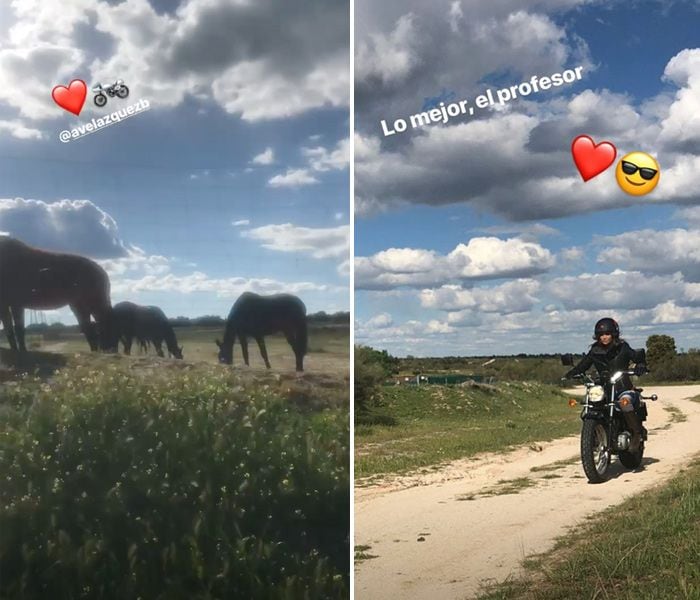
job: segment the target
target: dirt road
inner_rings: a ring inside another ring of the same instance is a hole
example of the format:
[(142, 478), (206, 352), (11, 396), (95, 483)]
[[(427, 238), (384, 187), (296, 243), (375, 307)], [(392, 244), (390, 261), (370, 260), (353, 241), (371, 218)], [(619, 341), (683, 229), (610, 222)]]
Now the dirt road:
[(646, 423), (649, 433), (643, 467), (635, 472), (626, 471), (616, 462), (612, 465), (610, 481), (597, 485), (587, 483), (578, 458), (580, 438), (574, 437), (530, 446), (502, 455), (492, 455), (456, 462), (435, 473), (395, 478), (382, 484), (355, 488), (355, 544), (371, 547), (364, 552), (377, 557), (359, 562), (355, 568), (355, 599), (374, 600), (390, 598), (441, 600), (471, 598), (477, 593), (483, 580), (501, 580), (518, 573), (520, 562), (528, 555), (544, 551), (572, 525), (594, 512), (618, 510), (625, 498), (661, 482), (673, 475), (692, 456), (700, 451), (700, 403), (688, 399), (700, 393), (700, 385), (646, 388), (644, 394), (657, 393), (660, 399), (655, 403), (648, 401), (649, 417)]

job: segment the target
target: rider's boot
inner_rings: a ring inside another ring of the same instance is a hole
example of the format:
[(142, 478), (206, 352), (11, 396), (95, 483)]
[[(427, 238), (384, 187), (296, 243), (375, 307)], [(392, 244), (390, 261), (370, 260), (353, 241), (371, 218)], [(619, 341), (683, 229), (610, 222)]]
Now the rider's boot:
[(634, 411), (630, 411), (623, 413), (627, 425), (632, 432), (632, 436), (628, 450), (630, 452), (635, 453), (639, 451), (640, 444), (642, 440), (642, 424), (640, 419)]

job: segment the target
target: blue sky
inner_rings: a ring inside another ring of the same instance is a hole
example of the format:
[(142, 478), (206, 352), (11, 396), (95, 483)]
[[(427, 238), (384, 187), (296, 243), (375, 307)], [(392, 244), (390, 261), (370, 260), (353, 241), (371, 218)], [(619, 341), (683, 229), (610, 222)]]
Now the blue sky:
[[(625, 337), (639, 347), (651, 333), (673, 334), (679, 347), (699, 347), (698, 310), (700, 295), (700, 198), (692, 177), (700, 166), (700, 51), (697, 47), (700, 6), (691, 2), (579, 2), (572, 0), (537, 2), (502, 2), (495, 6), (463, 0), (452, 0), (428, 7), (416, 2), (356, 3), (356, 221), (355, 228), (356, 340), (401, 355), (480, 355), (584, 350), (596, 319), (609, 314), (619, 319)], [(495, 89), (583, 65), (581, 82), (513, 101), (501, 110), (482, 109), (474, 116), (383, 139), (379, 122), (419, 111), (424, 100), (446, 90), (471, 101), (488, 88)], [(617, 188), (612, 168), (584, 184), (571, 161), (570, 143), (579, 133), (615, 143), (619, 159), (630, 150), (645, 150), (658, 158), (662, 175), (657, 189), (646, 197), (629, 197)]]
[[(262, 293), (291, 292), (301, 296), (310, 312), (349, 310), (349, 142), (348, 2), (308, 2), (308, 14), (272, 0), (246, 6), (226, 0), (185, 0), (179, 2), (76, 0), (59, 4), (20, 0), (0, 13), (0, 230), (43, 248), (78, 252), (99, 260), (111, 274), (113, 303), (124, 299), (160, 305), (169, 316), (226, 315), (235, 298), (246, 289)], [(128, 100), (110, 98), (104, 110), (93, 106), (90, 92), (80, 116), (73, 116), (52, 103), (51, 88), (76, 78), (83, 78), (89, 86), (122, 78), (131, 89)], [(66, 145), (58, 141), (58, 133), (145, 98), (152, 109)], [(49, 320), (73, 321), (67, 309), (46, 314)]]

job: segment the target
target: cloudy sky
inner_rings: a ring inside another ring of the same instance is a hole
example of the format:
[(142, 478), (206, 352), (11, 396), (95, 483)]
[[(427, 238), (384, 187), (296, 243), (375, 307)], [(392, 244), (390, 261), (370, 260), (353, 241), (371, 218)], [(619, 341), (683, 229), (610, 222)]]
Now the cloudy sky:
[[(551, 0), (486, 3), (475, 0), (357, 2), (355, 31), (356, 183), (355, 269), (357, 341), (400, 355), (482, 355), (585, 350), (597, 319), (610, 314), (620, 321), (623, 334), (634, 346), (641, 346), (651, 333), (674, 335), (679, 348), (700, 347), (700, 189), (695, 181), (700, 169), (700, 7), (697, 2)], [(496, 109), (485, 108), (447, 123), (385, 137), (379, 124), (419, 112), (430, 98), (471, 100), (488, 89), (496, 90), (582, 65), (582, 81), (518, 99)], [(613, 167), (585, 184), (574, 167), (570, 150), (572, 139), (581, 133), (614, 143), (620, 157), (638, 149), (654, 155), (662, 167), (659, 185), (649, 196), (632, 197), (617, 188)]]
[[(349, 197), (348, 190), (349, 130), (349, 5), (347, 0), (312, 0), (301, 3), (272, 0), (245, 2), (229, 0), (66, 0), (60, 3), (37, 0), (14, 0), (0, 3), (0, 230), (39, 247), (85, 254), (99, 260), (111, 274), (113, 303), (124, 299), (161, 306), (169, 316), (226, 315), (235, 298), (246, 289), (261, 293), (292, 292), (302, 297), (310, 312), (349, 310)], [(60, 109), (51, 98), (51, 88), (78, 78), (91, 86), (123, 79), (130, 89), (129, 99), (110, 98), (106, 107), (98, 110), (89, 96), (79, 117)], [(150, 101), (151, 110), (64, 145), (57, 134), (142, 99)], [(67, 309), (45, 316), (74, 323)]]

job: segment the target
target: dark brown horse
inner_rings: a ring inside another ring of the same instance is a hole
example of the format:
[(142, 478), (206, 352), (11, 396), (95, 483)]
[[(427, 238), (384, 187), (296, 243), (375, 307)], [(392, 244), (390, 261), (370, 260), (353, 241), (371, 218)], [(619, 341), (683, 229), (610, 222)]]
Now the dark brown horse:
[[(0, 236), (0, 317), (11, 348), (25, 352), (24, 309), (49, 310), (69, 305), (90, 345), (91, 350), (108, 349), (113, 345), (112, 338), (114, 334), (111, 325), (110, 283), (107, 273), (98, 264), (87, 258), (71, 254), (50, 252), (31, 247), (16, 239), (6, 236)], [(96, 325), (91, 322), (91, 317), (95, 319)]]
[(264, 296), (245, 291), (234, 303), (227, 320), (223, 342), (216, 340), (219, 351), (219, 362), (232, 364), (233, 346), (237, 335), (240, 339), (244, 363), (249, 364), (248, 356), (247, 337), (253, 337), (257, 342), (266, 367), (270, 367), (263, 336), (283, 332), (296, 356), (296, 371), (303, 371), (303, 358), (307, 351), (307, 334), (306, 307), (298, 297), (287, 294)]
[(165, 341), (170, 356), (182, 359), (182, 347), (177, 346), (177, 340), (172, 326), (161, 309), (155, 306), (142, 306), (126, 301), (115, 305), (113, 309), (114, 320), (118, 335), (124, 346), (124, 353), (130, 355), (133, 338), (137, 339), (142, 349), (150, 342), (154, 345), (158, 356), (163, 357), (162, 343)]

